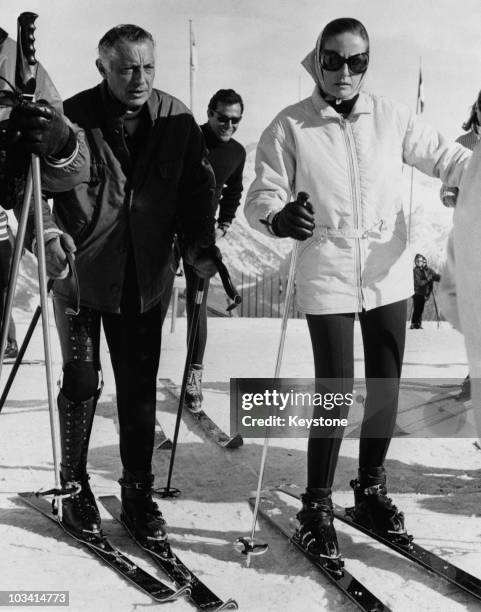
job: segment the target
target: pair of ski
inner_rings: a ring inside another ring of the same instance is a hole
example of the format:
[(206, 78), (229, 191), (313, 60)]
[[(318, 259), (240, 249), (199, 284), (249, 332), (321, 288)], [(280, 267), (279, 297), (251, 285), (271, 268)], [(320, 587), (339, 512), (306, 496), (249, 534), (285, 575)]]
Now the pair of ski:
[(165, 546), (159, 543), (153, 543), (147, 547), (134, 538), (121, 519), (121, 509), (120, 500), (115, 496), (99, 497), (102, 503), (116, 521), (123, 525), (129, 534), (142, 549), (147, 552), (154, 561), (167, 575), (175, 584), (175, 590), (138, 566), (119, 550), (111, 544), (107, 537), (102, 536), (90, 542), (79, 538), (66, 529), (52, 512), (51, 505), (45, 498), (39, 497), (32, 493), (19, 493), (21, 499), (32, 507), (64, 529), (67, 534), (83, 545), (136, 587), (147, 594), (158, 603), (165, 603), (174, 601), (180, 597), (185, 596), (197, 609), (209, 612), (238, 608), (237, 604), (232, 598), (224, 602), (208, 588), (172, 551), (169, 545)]
[[(281, 501), (276, 492), (282, 492), (296, 499), (300, 499), (301, 488), (295, 485), (286, 485), (270, 491), (262, 497), (259, 509), (261, 515), (279, 531), (291, 540), (298, 549), (348, 598), (362, 610), (372, 612), (382, 611), (386, 612), (390, 609), (373, 594), (345, 568), (338, 572), (330, 571), (328, 560), (309, 553), (295, 537), (290, 518), (281, 508)], [(395, 536), (391, 539), (355, 522), (350, 509), (334, 504), (334, 514), (335, 518), (369, 536), (413, 562), (430, 571), (462, 591), (471, 595), (479, 600), (481, 596), (481, 579), (476, 577), (457, 567), (413, 541), (406, 545), (398, 543)], [(250, 499), (251, 506), (254, 501)]]
[[(243, 445), (243, 440), (239, 432), (233, 436), (226, 434), (202, 409), (195, 412), (191, 411), (187, 406), (184, 406), (183, 415), (189, 415), (191, 419), (199, 425), (207, 437), (221, 447), (230, 450), (235, 449)], [(159, 426), (155, 436), (158, 441), (156, 444), (158, 449), (172, 449), (172, 442), (167, 438)], [(171, 379), (165, 378), (160, 378), (159, 380), (167, 391), (177, 400), (179, 399), (178, 389)]]

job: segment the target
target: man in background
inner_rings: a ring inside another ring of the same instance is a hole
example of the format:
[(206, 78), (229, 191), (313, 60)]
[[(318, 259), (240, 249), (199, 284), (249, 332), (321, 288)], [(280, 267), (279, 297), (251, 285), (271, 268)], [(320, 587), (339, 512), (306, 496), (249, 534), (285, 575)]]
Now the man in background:
[[(215, 192), (215, 204), (217, 208), (217, 216), (216, 239), (228, 239), (231, 226), (238, 207), (243, 189), (243, 172), (246, 155), (244, 147), (233, 138), (242, 118), (244, 106), (241, 96), (232, 89), (221, 89), (214, 94), (209, 103), (207, 113), (208, 121), (201, 126), (208, 151), (208, 159), (214, 171), (216, 183)], [(200, 412), (202, 405), (202, 382), (203, 362), (207, 339), (207, 301), (209, 285), (206, 281), (203, 298), (186, 391), (186, 406), (193, 412)], [(184, 267), (186, 282), (186, 302), (189, 334), (196, 292), (196, 277), (191, 267), (184, 262)]]

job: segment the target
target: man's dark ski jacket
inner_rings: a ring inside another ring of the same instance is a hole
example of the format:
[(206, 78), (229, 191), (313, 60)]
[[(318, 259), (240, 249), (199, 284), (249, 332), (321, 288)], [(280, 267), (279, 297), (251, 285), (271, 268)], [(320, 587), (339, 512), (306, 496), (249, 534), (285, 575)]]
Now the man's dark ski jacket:
[[(148, 113), (148, 125), (134, 164), (124, 135), (125, 109), (111, 96), (105, 81), (96, 87), (79, 93), (64, 103), (65, 114), (85, 131), (91, 157), (90, 180), (69, 191), (54, 196), (53, 218), (47, 222), (47, 227), (58, 227), (72, 236), (77, 246), (76, 261), (82, 305), (108, 312), (119, 312), (127, 258), (133, 255), (139, 291), (141, 312), (145, 312), (162, 300), (168, 300), (176, 268), (173, 245), (174, 235), (178, 233), (185, 247), (196, 245), (206, 247), (214, 242), (214, 176), (206, 157), (204, 141), (200, 130), (186, 106), (171, 95), (154, 89), (146, 105)], [(68, 280), (55, 282), (55, 294), (67, 298), (70, 289)]]

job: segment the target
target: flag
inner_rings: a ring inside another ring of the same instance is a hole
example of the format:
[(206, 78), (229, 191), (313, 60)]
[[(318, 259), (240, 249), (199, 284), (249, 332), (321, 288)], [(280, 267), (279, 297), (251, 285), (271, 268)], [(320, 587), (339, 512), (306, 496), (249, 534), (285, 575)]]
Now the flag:
[(419, 72), (418, 89), (417, 98), (416, 113), (418, 114), (422, 114), (424, 109), (424, 91), (423, 87), (422, 68), (421, 64), (420, 62)]
[(196, 71), (198, 64), (197, 49), (195, 41), (195, 38), (192, 26), (192, 22), (190, 19), (190, 67), (191, 71)]

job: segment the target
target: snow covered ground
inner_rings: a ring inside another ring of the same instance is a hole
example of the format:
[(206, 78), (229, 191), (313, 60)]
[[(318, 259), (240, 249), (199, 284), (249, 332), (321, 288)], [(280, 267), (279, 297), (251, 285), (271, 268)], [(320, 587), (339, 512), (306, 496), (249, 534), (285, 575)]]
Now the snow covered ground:
[[(171, 541), (184, 561), (222, 598), (234, 597), (247, 612), (334, 611), (355, 609), (293, 547), (261, 520), (259, 538), (270, 543), (269, 553), (254, 559), (249, 569), (231, 543), (239, 536), (250, 533), (251, 513), (247, 499), (255, 487), (263, 440), (247, 440), (241, 449), (226, 452), (209, 441), (187, 420), (182, 426), (172, 484), (183, 492), (175, 501), (159, 501), (169, 526)], [(15, 493), (53, 485), (50, 439), (43, 366), (22, 366), (0, 418), (1, 441), (0, 452), (0, 590), (69, 590), (71, 611), (134, 611), (152, 605), (152, 601), (75, 544), (54, 525), (21, 503)], [(474, 449), (472, 438), (449, 438), (446, 421), (457, 431), (471, 420), (463, 404), (438, 407), (448, 415), (441, 430), (443, 438), (394, 439), (388, 456), (389, 488), (397, 504), (405, 511), (408, 527), (420, 543), (481, 578), (481, 452)], [(338, 526), (340, 542), (348, 567), (394, 611), (481, 611), (480, 603), (355, 532)], [(271, 377), (281, 321), (273, 319), (210, 319), (205, 374), (205, 409), (226, 430), (229, 422), (229, 377)], [(462, 338), (446, 324), (426, 324), (424, 330), (408, 332), (404, 377), (464, 378), (467, 368)], [(89, 459), (94, 490), (98, 495), (118, 493), (119, 461), (117, 444), (118, 424), (114, 402), (113, 377), (104, 344), (103, 357), (105, 384), (94, 426)], [(304, 484), (306, 439), (275, 440), (270, 445), (265, 486), (294, 482)], [(311, 351), (304, 320), (289, 322), (282, 375), (286, 377), (310, 377), (313, 373)], [(166, 324), (159, 375), (180, 384), (185, 354), (185, 319), (180, 319), (173, 335)], [(357, 440), (344, 440), (336, 478), (336, 501), (351, 504), (349, 481), (356, 473)], [(146, 569), (163, 577), (103, 511), (104, 528), (112, 540)], [(167, 434), (173, 434), (176, 402), (159, 386), (158, 418)], [(170, 453), (158, 450), (153, 461), (158, 486), (165, 483)], [(41, 337), (37, 332), (26, 357), (41, 358)], [(185, 600), (164, 604), (163, 609), (181, 612), (193, 609)], [(356, 376), (362, 376), (360, 333), (356, 330)], [(433, 392), (419, 390), (407, 396), (409, 402), (432, 398)], [(21, 338), (30, 315), (18, 310), (16, 316)], [(55, 372), (60, 372), (59, 350), (54, 332)], [(1, 378), (4, 382), (9, 368), (5, 367)], [(423, 415), (419, 405), (415, 414)]]

